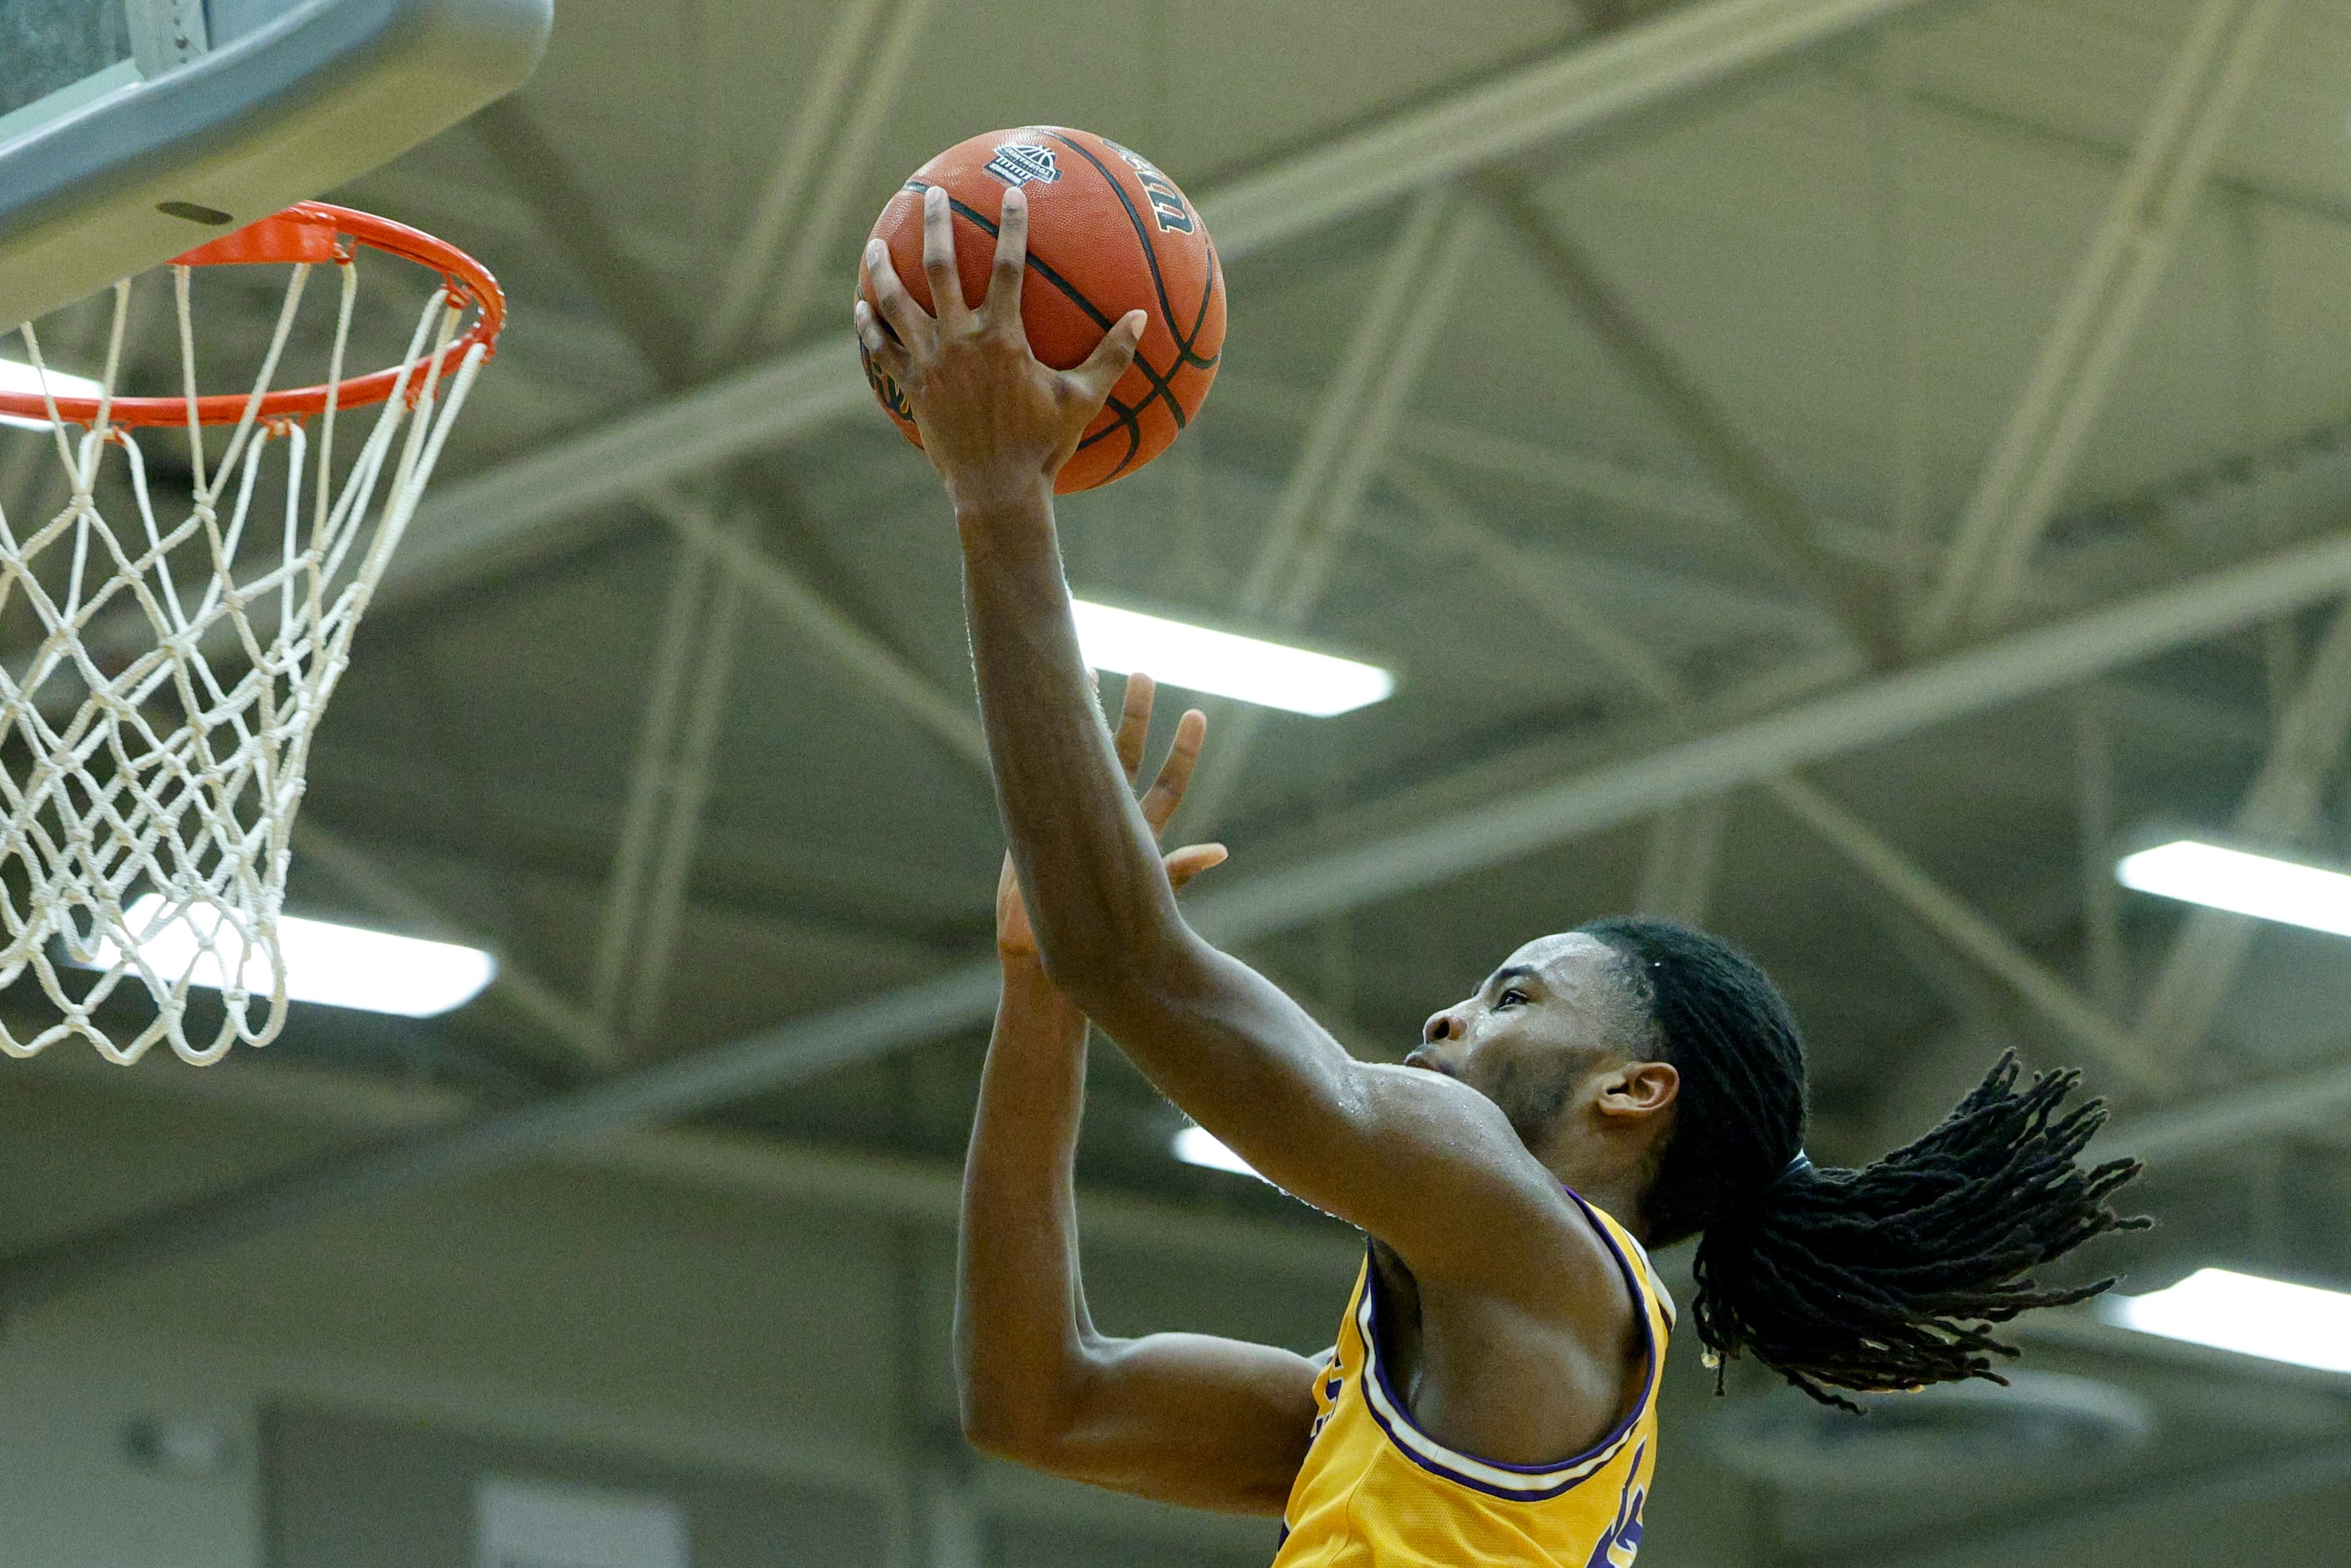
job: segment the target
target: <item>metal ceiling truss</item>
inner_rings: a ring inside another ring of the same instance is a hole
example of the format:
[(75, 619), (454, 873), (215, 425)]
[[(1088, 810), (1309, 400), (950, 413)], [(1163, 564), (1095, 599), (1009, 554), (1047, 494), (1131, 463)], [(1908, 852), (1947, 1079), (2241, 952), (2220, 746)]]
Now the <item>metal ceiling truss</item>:
[[(1238, 597), (1235, 614), (1241, 624), (1276, 636), (1303, 629), (1318, 605), (1344, 540), (1351, 535), (1405, 408), (1456, 297), (1479, 236), (1479, 225), (1447, 184), (1419, 192), (1384, 260), (1330, 385), (1320, 399), (1302, 449), (1267, 521), (1260, 545)], [(1196, 838), (1213, 833), (1269, 713), (1260, 706), (1232, 709), (1188, 792), (1184, 831)]]
[[(698, 844), (726, 692), (741, 645), (746, 593), (739, 574), (721, 569), (714, 553), (690, 544), (679, 553), (632, 773), (592, 972), (591, 1003), (599, 1026), (609, 1034), (643, 1043), (657, 1028), (674, 964), (679, 924)], [(744, 516), (725, 529), (727, 538), (748, 549), (749, 518)], [(705, 514), (699, 526), (719, 532)]]
[(841, 6), (767, 176), (745, 216), (742, 231), (727, 247), (725, 268), (694, 344), (693, 359), (705, 365), (722, 361), (763, 310), (763, 292), (773, 274), (809, 183), (820, 169), (868, 51), (875, 29), (896, 0), (852, 0)]
[(1898, 662), (1899, 648), (1893, 627), (1878, 606), (1884, 595), (1823, 549), (1820, 526), (1791, 483), (1635, 313), (1584, 251), (1537, 203), (1522, 179), (1497, 171), (1479, 179), (1479, 191), (1559, 298), (1571, 308), (1610, 360), (1646, 399), (1732, 504), (1778, 570), (1834, 618), (1882, 668)]
[(2284, 9), (2286, 0), (2204, 0), (2173, 62), (2099, 229), (2070, 285), (2036, 363), (1962, 515), (1941, 572), (1912, 631), (1916, 646), (1943, 647), (1997, 621), (2019, 597), (2034, 549), (2057, 507), (2198, 199), (2199, 192)]
[[(1937, 0), (1714, 0), (1634, 24), (1213, 189), (1197, 203), (1227, 263), (1538, 146), (1585, 146), (1675, 112), (1712, 106), (1727, 84), (1751, 79), (1815, 49)], [(526, 557), (563, 524), (659, 483), (709, 471), (737, 454), (778, 444), (863, 410), (870, 400), (852, 335), (845, 333), (660, 402), (427, 495), (376, 596), (380, 603), (425, 597), (467, 580), (486, 563)]]
[[(1642, 392), (1732, 499), (1791, 578), (1834, 614), (1853, 639), (1878, 661), (1894, 661), (1893, 627), (1874, 607), (1869, 587), (1820, 552), (1817, 525), (1792, 486), (1614, 290), (1593, 263), (1517, 181), (1493, 175), (1480, 187), (1555, 290), (1579, 314), (1607, 356)], [(2113, 1021), (1882, 836), (1811, 783), (1789, 772), (1763, 777), (1757, 785), (1858, 872), (2137, 1089), (2154, 1086), (2143, 1056)], [(1551, 618), (1566, 629), (1584, 628), (1585, 644), (1670, 712), (1687, 716), (1692, 695), (1677, 676), (1612, 629), (1580, 595), (1558, 595)], [(1682, 858), (1680, 815), (1688, 802), (1660, 816), (1656, 856)], [(1471, 526), (1456, 514), (1447, 519), (1456, 531)], [(1512, 580), (1535, 581), (1515, 566)], [(1424, 492), (1423, 506), (1447, 510)], [(1566, 585), (1553, 580), (1547, 600)]]
[[(1895, 740), (1936, 725), (2073, 685), (2160, 652), (2188, 645), (2351, 591), (2351, 534), (2342, 534), (1799, 702), (1792, 706), (1453, 810), (1193, 899), (1190, 918), (1208, 939), (1233, 946), (1421, 888), (1842, 754)], [(975, 961), (887, 994), (387, 1146), (331, 1157), (0, 1260), (0, 1300), (28, 1303), (284, 1224), (544, 1157), (559, 1151), (766, 1092), (983, 1023), (995, 1007), (998, 976), (992, 960)], [(2323, 1087), (2351, 1100), (2351, 1069), (2333, 1069)], [(2304, 1106), (2291, 1096), (2260, 1114), (2299, 1117)]]

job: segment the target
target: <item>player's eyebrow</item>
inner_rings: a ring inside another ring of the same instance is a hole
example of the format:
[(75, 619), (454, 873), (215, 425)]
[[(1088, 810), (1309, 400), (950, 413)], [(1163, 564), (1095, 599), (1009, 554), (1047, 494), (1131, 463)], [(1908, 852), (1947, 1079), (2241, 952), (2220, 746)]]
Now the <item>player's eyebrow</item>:
[(1513, 965), (1498, 969), (1488, 980), (1484, 988), (1489, 993), (1510, 981), (1520, 979), (1540, 979), (1540, 975), (1533, 967), (1525, 965)]

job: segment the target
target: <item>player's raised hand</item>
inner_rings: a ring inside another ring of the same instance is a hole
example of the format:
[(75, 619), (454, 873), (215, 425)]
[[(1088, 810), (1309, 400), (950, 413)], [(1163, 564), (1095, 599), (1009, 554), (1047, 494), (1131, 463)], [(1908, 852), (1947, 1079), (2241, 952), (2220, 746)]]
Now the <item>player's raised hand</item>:
[(977, 311), (965, 302), (956, 261), (952, 215), (946, 191), (935, 186), (924, 193), (925, 268), (936, 314), (924, 312), (897, 277), (885, 244), (871, 241), (864, 260), (880, 311), (860, 299), (855, 308), (856, 328), (866, 353), (900, 386), (911, 406), (925, 453), (940, 474), (960, 518), (973, 522), (1002, 507), (1050, 498), (1054, 479), (1134, 356), (1148, 319), (1142, 310), (1130, 311), (1111, 328), (1088, 360), (1071, 371), (1056, 371), (1039, 361), (1029, 349), (1020, 313), (1028, 229), (1027, 196), (1018, 186), (1005, 192), (987, 297)]
[[(1141, 798), (1138, 805), (1155, 836), (1164, 831), (1180, 805), (1192, 777), (1206, 734), (1206, 716), (1198, 709), (1185, 712), (1155, 779)], [(1148, 674), (1131, 674), (1125, 685), (1121, 719), (1114, 737), (1115, 748), (1131, 783), (1138, 783), (1155, 697), (1155, 684)], [(1034, 961), (1038, 946), (1008, 853), (1001, 868), (997, 896), (997, 931), (999, 954), (1004, 958)], [(1178, 890), (1201, 873), (1225, 862), (1229, 852), (1220, 843), (1184, 845), (1163, 857), (1171, 885)]]

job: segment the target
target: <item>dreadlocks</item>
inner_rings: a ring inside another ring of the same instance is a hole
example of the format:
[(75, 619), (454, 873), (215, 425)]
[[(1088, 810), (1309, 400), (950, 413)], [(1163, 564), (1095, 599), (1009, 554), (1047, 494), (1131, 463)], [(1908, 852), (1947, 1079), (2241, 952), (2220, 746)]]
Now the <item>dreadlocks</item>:
[(1729, 943), (1665, 920), (1614, 916), (1581, 927), (1616, 953), (1625, 984), (1654, 1031), (1653, 1046), (1681, 1075), (1675, 1131), (1658, 1163), (1644, 1207), (1652, 1238), (1662, 1246), (1697, 1233), (1695, 1326), (1719, 1375), (1722, 1360), (1750, 1352), (1816, 1400), (1857, 1409), (1833, 1389), (1895, 1390), (1970, 1377), (2001, 1381), (1990, 1357), (2016, 1354), (1990, 1331), (2027, 1309), (2080, 1301), (2110, 1287), (2112, 1278), (2066, 1290), (2042, 1290), (2026, 1274), (2106, 1230), (2142, 1228), (2148, 1221), (2118, 1216), (2109, 1199), (2140, 1167), (2127, 1159), (2085, 1168), (2076, 1161), (2106, 1116), (2101, 1100), (2063, 1109), (2078, 1072), (2041, 1073), (2021, 1089), (2015, 1054), (2008, 1053), (1941, 1124), (1917, 1141), (1861, 1169), (1815, 1168), (1802, 1153), (1806, 1110), (1804, 1048), (1790, 1008), (1758, 966)]

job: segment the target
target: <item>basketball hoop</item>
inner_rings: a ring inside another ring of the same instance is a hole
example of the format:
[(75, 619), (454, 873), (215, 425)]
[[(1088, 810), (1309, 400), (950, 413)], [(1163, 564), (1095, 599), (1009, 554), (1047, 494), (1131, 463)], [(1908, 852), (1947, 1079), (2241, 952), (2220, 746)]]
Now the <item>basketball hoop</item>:
[[(66, 471), (68, 503), (30, 528), (0, 511), (0, 988), (32, 974), (59, 1019), (19, 1039), (15, 1019), (0, 1017), (0, 1051), (23, 1058), (72, 1035), (126, 1065), (161, 1039), (190, 1063), (216, 1061), (237, 1040), (262, 1046), (283, 1028), (287, 997), (277, 926), (309, 742), (347, 661), (350, 638), (503, 322), (503, 295), (488, 271), (455, 247), (400, 224), (322, 204), (305, 202), (169, 263), (183, 385), (179, 396), (115, 396), (134, 284), (116, 284), (104, 372), (96, 395), (59, 396), (31, 323), (20, 331), (40, 390), (0, 394), (0, 413), (39, 423)], [(246, 392), (200, 394), (191, 281), (197, 268), (290, 264), (273, 332)], [(345, 376), (363, 249), (424, 267), (438, 279), (396, 366)], [(340, 297), (318, 383), (277, 389), (313, 267), (338, 267)], [(142, 436), (186, 451), (187, 516), (167, 526)], [(96, 1015), (126, 980), (136, 978), (156, 1010), (122, 1043)], [(374, 420), (339, 465), (338, 416), (371, 406)], [(219, 991), (221, 1018), (186, 1023), (193, 989)]]

